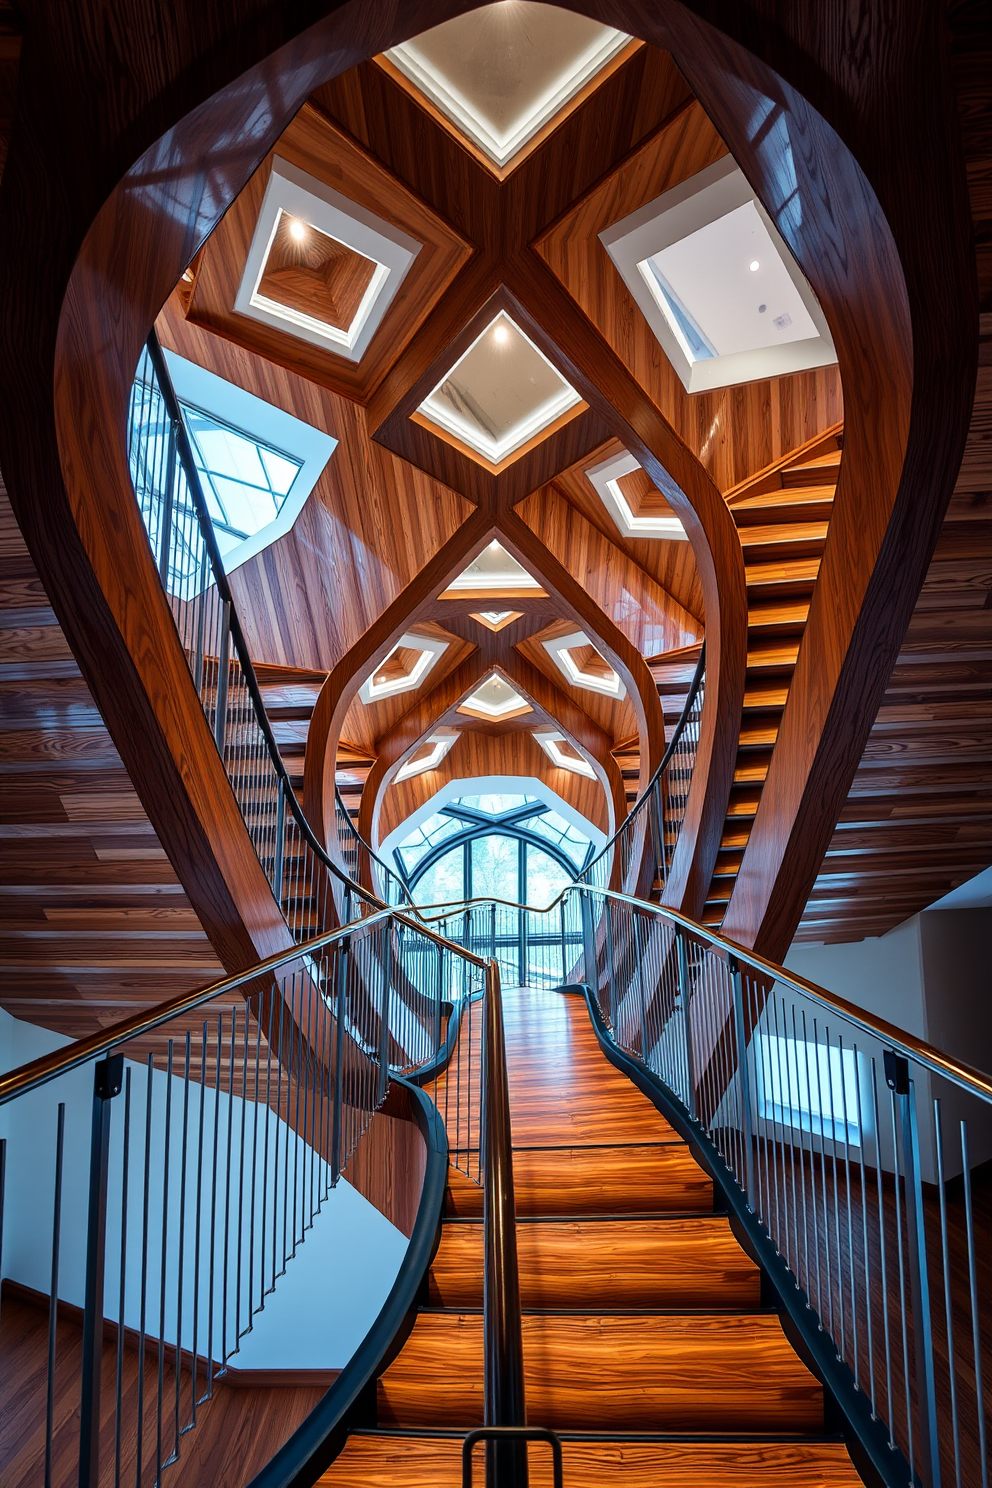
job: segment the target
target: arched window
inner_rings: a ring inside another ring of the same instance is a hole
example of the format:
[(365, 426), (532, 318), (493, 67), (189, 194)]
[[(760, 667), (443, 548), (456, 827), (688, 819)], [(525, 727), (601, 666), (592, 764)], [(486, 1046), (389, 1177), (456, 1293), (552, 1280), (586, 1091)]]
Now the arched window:
[(527, 903), (537, 910), (548, 906), (594, 855), (592, 840), (538, 797), (523, 795), (481, 795), (462, 797), (447, 803), (406, 837), (394, 851), (395, 860), (417, 903), (422, 905), (454, 902), (477, 898), (494, 898)]

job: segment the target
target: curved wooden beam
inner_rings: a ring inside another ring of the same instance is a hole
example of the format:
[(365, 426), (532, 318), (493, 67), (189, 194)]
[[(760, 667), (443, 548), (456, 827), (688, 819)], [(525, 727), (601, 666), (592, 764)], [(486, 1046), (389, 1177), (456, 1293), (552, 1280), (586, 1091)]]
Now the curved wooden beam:
[(333, 847), (337, 840), (334, 806), (334, 788), (337, 745), (345, 715), (359, 686), (389, 652), (406, 630), (425, 614), (453, 576), (474, 559), (492, 537), (491, 518), (483, 511), (475, 511), (344, 655), (328, 675), (320, 691), (310, 723), (305, 753), (303, 807), (314, 831)]
[[(170, 855), (196, 878), (198, 812), (176, 803), (189, 781), (154, 634), (127, 614), (147, 598), (124, 592), (113, 572), (128, 561), (130, 485), (123, 443), (130, 381), (143, 338), (184, 267), (315, 83), (470, 6), (415, 0), (402, 11), (346, 3), (298, 35), (299, 11), (251, 0), (206, 9), (187, 0), (82, 0), (71, 17), (34, 11), (4, 181), (0, 265), (0, 453), (19, 522), (118, 746)], [(573, 7), (671, 49), (818, 290), (843, 356), (856, 375), (847, 396), (859, 403), (853, 459), (834, 506), (845, 513), (831, 541), (783, 736), (796, 744), (798, 767), (778, 766), (738, 884), (742, 907), (734, 931), (767, 951), (785, 936), (794, 905), (816, 864), (853, 770), (933, 542), (963, 443), (975, 357), (975, 297), (963, 176), (947, 94), (942, 11), (925, 0), (884, 7), (876, 0), (787, 8), (762, 0), (729, 8), (715, 0), (642, 6), (631, 0), (588, 0)], [(654, 479), (671, 463), (639, 404), (631, 426)], [(89, 36), (113, 33), (129, 46), (128, 88), (118, 86), (116, 52), (89, 44)], [(881, 343), (871, 354), (879, 302), (888, 300)], [(218, 902), (212, 918), (221, 934), (231, 905)], [(856, 576), (849, 595), (842, 584), (847, 561)], [(169, 46), (144, 44), (168, 34)]]
[[(707, 644), (707, 682), (697, 759), (682, 829), (665, 889), (664, 901), (697, 918), (702, 911), (720, 846), (734, 771), (744, 694), (747, 644), (747, 603), (742, 549), (736, 527), (723, 498), (710, 476), (642, 389), (613, 350), (570, 297), (535, 250), (517, 256), (511, 272), (512, 289), (555, 348), (564, 373), (590, 405), (598, 410), (677, 512), (693, 546), (704, 595)], [(645, 774), (643, 741), (641, 785), (645, 786), (664, 753), (664, 727), (661, 748)]]
[(363, 788), (358, 830), (368, 843), (375, 838), (383, 793), (392, 782), (396, 772), (433, 729), (439, 726), (476, 686), (495, 669), (501, 672), (538, 712), (561, 727), (576, 747), (592, 764), (605, 791), (613, 821), (618, 825), (627, 812), (624, 779), (611, 752), (612, 740), (578, 704), (513, 649), (496, 660), (481, 648), (426, 694), (376, 742), (377, 757)]

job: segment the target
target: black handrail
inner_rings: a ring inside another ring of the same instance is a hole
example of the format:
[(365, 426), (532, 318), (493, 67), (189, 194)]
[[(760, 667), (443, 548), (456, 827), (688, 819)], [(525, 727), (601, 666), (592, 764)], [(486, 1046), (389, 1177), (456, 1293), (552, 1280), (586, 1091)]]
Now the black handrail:
[(592, 870), (613, 848), (618, 840), (625, 834), (660, 782), (680, 742), (694, 706), (705, 675), (705, 644), (704, 640), (686, 700), (671, 739), (668, 744), (662, 759), (644, 790), (629, 810), (624, 820), (597, 855), (576, 875), (576, 883), (587, 881), (587, 876)]
[(348, 890), (376, 908), (384, 907), (381, 900), (349, 876), (330, 856), (314, 832), (298, 800), (274, 736), (246, 641), (240, 623), (200, 481), (186, 427), (163, 353), (154, 330), (151, 330), (146, 345), (167, 413), (175, 429), (177, 454), (185, 476), (220, 598), (230, 607), (230, 634), (252, 703), (253, 710), (274, 770), (279, 779), (291, 813), (306, 841), (322, 863)]
[[(490, 961), (487, 976), (484, 1047), (483, 1143), (484, 1163), (484, 1422), (487, 1427), (521, 1427), (526, 1425), (521, 1316), (517, 1254), (509, 1097), (500, 978), (496, 961)], [(486, 1488), (528, 1488), (526, 1445), (518, 1438), (497, 1438), (486, 1442)]]

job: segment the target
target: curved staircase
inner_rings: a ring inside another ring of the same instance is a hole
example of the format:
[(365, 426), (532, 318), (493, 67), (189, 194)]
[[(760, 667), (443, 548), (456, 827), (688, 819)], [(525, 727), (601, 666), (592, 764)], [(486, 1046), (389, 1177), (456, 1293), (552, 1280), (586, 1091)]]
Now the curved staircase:
[[(760, 1272), (734, 1239), (728, 1218), (715, 1211), (713, 1184), (654, 1106), (602, 1054), (582, 1002), (556, 993), (522, 989), (503, 993), (510, 1089), (528, 1419), (562, 1434), (566, 1485), (699, 1486), (853, 1488), (860, 1482), (842, 1442), (825, 1432), (823, 1390), (789, 1345), (776, 1314), (761, 1307)], [(341, 1455), (319, 1481), (326, 1488), (378, 1488), (382, 1485), (454, 1485), (460, 1482), (462, 1438), (483, 1419), (482, 1192), (451, 1167), (445, 1217), (426, 1296), (406, 1345), (377, 1382), (376, 1425), (352, 1433)], [(532, 1488), (552, 1482), (547, 1447), (530, 1448)], [(475, 1482), (484, 1480), (481, 1451), (475, 1466)]]

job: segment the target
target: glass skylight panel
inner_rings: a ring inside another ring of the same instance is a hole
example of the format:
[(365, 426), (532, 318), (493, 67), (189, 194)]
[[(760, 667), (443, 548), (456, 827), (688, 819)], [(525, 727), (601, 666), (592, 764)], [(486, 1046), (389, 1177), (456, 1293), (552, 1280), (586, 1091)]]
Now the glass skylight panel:
[(303, 463), (200, 410), (184, 404), (182, 408), (196, 464), (221, 553), (228, 553), (241, 542), (254, 535), (278, 517)]
[(818, 337), (817, 329), (753, 201), (746, 203), (642, 261), (638, 266), (690, 362), (735, 354)]
[(451, 802), (449, 809), (455, 810), (460, 806), (496, 817), (530, 804), (536, 804), (538, 798), (524, 795), (491, 795), (465, 796)]
[(602, 231), (599, 238), (687, 391), (694, 393), (802, 371), (837, 362), (824, 312), (777, 226), (766, 213), (733, 158), (727, 155)]
[(499, 312), (417, 409), (421, 419), (452, 435), (493, 465), (497, 465), (581, 401), (579, 395), (505, 312)]

